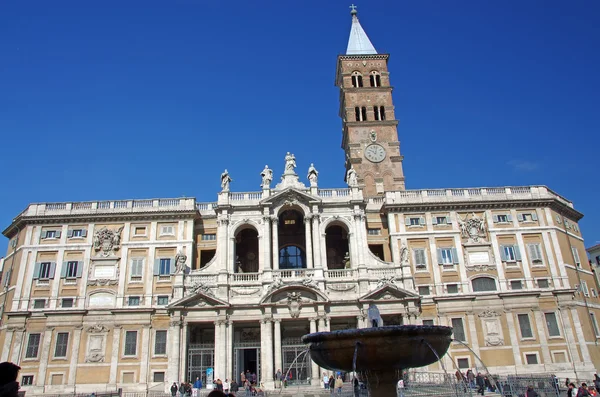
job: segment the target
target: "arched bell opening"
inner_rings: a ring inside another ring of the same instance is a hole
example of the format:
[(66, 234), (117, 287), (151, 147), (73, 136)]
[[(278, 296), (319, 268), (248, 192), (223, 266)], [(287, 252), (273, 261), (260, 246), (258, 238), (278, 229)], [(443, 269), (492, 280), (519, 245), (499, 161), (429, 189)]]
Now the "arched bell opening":
[(342, 226), (333, 224), (327, 227), (325, 241), (326, 239), (327, 268), (331, 270), (336, 269), (350, 268), (350, 252), (348, 234), (348, 230)]
[(235, 236), (235, 273), (253, 273), (259, 271), (259, 258), (258, 251), (259, 253), (258, 231), (252, 227), (248, 227), (239, 231)]

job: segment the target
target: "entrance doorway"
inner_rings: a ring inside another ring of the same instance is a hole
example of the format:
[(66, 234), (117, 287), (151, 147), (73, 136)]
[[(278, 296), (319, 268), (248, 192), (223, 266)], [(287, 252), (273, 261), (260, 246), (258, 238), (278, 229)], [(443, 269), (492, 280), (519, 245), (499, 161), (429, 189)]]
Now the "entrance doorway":
[(246, 377), (249, 378), (249, 374), (256, 374), (256, 384), (260, 384), (260, 347), (256, 346), (254, 343), (245, 345), (245, 343), (238, 343), (234, 345), (234, 377), (237, 382), (241, 382), (241, 373), (244, 372)]

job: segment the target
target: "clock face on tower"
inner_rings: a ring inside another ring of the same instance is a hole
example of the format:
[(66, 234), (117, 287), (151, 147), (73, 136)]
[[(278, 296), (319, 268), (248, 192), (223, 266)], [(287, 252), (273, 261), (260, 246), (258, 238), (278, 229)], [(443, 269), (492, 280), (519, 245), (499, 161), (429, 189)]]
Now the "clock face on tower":
[(381, 145), (377, 144), (371, 144), (365, 148), (365, 152), (364, 152), (366, 159), (374, 163), (378, 163), (384, 160), (386, 156), (386, 154), (385, 150)]

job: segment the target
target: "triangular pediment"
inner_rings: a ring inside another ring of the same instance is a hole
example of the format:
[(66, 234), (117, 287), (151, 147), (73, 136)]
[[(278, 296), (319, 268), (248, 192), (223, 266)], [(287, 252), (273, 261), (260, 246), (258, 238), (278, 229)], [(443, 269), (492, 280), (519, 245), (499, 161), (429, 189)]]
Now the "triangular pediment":
[(322, 200), (318, 197), (314, 196), (307, 192), (294, 188), (287, 188), (272, 195), (262, 200), (261, 199), (261, 204), (276, 204), (287, 203), (291, 205), (298, 203), (308, 204), (312, 202), (318, 202)]
[(421, 298), (417, 293), (403, 289), (392, 283), (387, 283), (382, 285), (359, 298), (359, 302), (383, 301), (387, 301), (391, 300), (395, 301), (400, 300), (406, 301), (407, 300), (417, 300)]
[(188, 309), (193, 308), (201, 309), (206, 308), (228, 307), (229, 303), (216, 297), (212, 294), (201, 291), (197, 291), (186, 296), (181, 299), (172, 303), (167, 306), (168, 309), (175, 308), (184, 308)]

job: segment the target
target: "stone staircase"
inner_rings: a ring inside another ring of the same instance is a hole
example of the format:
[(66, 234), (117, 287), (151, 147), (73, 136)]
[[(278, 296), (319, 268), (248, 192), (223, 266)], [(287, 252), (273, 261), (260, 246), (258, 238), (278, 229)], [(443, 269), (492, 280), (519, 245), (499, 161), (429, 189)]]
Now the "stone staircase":
[[(340, 396), (335, 392), (331, 395), (328, 390), (324, 390), (323, 387), (313, 386), (297, 386), (285, 388), (281, 391), (277, 390), (269, 391), (267, 395), (269, 397), (285, 396), (304, 397), (335, 397)], [(404, 397), (419, 397), (424, 395), (423, 390), (419, 390), (419, 391), (407, 389), (404, 394)], [(344, 397), (354, 397), (353, 391), (349, 383), (345, 383), (341, 396)], [(494, 393), (486, 391), (484, 397), (502, 397), (502, 395), (498, 393)], [(465, 396), (469, 396), (478, 397), (475, 389), (471, 394), (465, 392)], [(366, 390), (362, 390), (360, 396), (361, 397), (367, 397)], [(243, 396), (243, 393), (238, 395)]]

